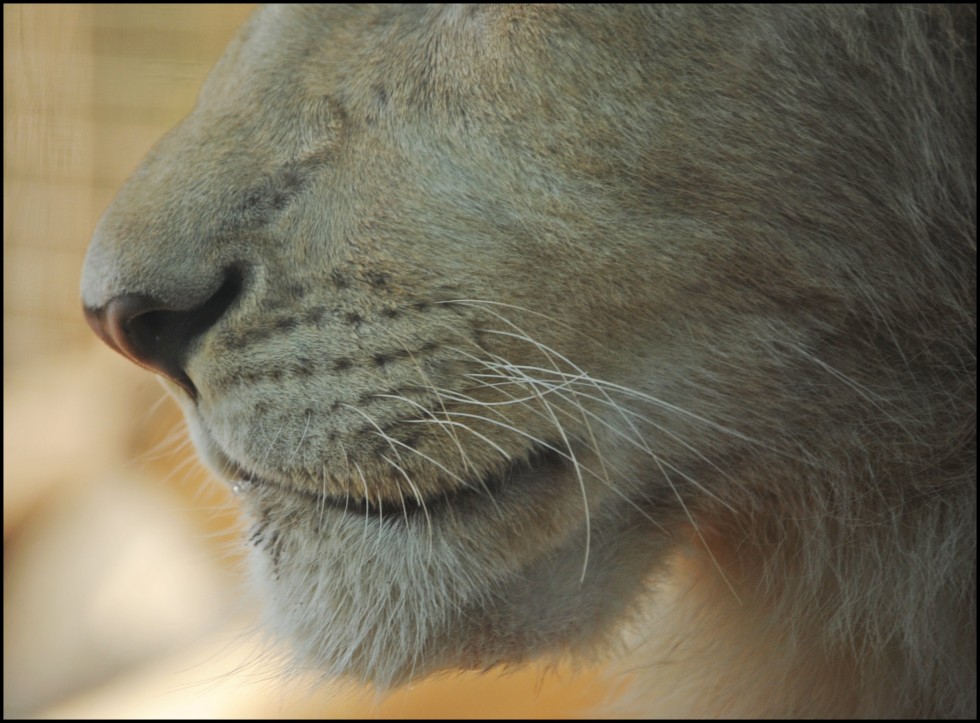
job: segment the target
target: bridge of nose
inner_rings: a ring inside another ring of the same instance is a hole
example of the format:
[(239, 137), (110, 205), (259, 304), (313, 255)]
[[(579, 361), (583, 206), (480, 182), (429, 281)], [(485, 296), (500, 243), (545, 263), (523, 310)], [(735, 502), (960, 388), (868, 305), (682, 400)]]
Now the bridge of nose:
[(192, 308), (205, 300), (221, 283), (224, 269), (240, 261), (234, 258), (229, 231), (236, 221), (233, 215), (247, 193), (250, 177), (260, 165), (235, 148), (231, 139), (197, 137), (193, 130), (180, 126), (162, 139), (125, 184), (102, 217), (94, 233), (83, 268), (81, 290), (83, 306), (90, 309), (104, 308), (115, 297), (145, 294), (174, 309)]

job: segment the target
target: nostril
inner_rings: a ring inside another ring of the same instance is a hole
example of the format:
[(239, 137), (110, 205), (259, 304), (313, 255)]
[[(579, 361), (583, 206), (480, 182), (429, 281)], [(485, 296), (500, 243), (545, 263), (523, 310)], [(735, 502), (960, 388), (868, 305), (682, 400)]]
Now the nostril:
[(87, 321), (101, 339), (111, 347), (136, 363), (168, 378), (185, 389), (192, 398), (196, 398), (197, 390), (185, 370), (186, 360), (193, 341), (214, 325), (240, 295), (244, 277), (239, 269), (231, 268), (226, 272), (224, 281), (217, 291), (200, 304), (189, 308), (180, 308), (175, 304), (168, 304), (148, 295), (130, 294), (114, 297), (103, 307), (84, 310)]

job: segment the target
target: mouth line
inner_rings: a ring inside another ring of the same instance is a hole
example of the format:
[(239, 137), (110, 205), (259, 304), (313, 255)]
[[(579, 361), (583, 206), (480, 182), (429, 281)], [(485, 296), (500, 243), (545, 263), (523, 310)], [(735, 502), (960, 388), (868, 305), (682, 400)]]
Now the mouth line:
[(527, 455), (510, 461), (502, 470), (491, 472), (463, 487), (455, 487), (443, 493), (420, 498), (412, 495), (405, 495), (399, 500), (371, 500), (367, 498), (314, 492), (254, 474), (238, 466), (236, 478), (232, 483), (232, 489), (237, 494), (244, 494), (257, 487), (277, 488), (293, 495), (304, 497), (321, 507), (327, 507), (349, 515), (362, 517), (366, 515), (383, 519), (408, 519), (418, 515), (437, 514), (446, 508), (485, 503), (487, 499), (501, 493), (515, 476), (530, 470), (553, 467), (557, 469), (565, 466), (566, 458), (558, 449), (558, 445), (539, 445), (531, 450)]

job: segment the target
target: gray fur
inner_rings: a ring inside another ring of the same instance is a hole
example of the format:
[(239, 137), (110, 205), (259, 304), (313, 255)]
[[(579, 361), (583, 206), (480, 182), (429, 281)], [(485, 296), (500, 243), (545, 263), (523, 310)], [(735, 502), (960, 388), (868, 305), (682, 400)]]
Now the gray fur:
[[(975, 9), (937, 6), (627, 6), (279, 7), (260, 10), (217, 65), (191, 115), (153, 150), (100, 222), (83, 275), (83, 303), (98, 308), (119, 294), (148, 294), (183, 310), (208, 299), (232, 264), (245, 273), (241, 298), (195, 343), (185, 366), (198, 400), (176, 390), (201, 453), (222, 476), (256, 475), (243, 497), (254, 520), (255, 569), (275, 627), (294, 640), (302, 660), (320, 669), (389, 686), (452, 667), (478, 668), (571, 651), (598, 656), (625, 631), (642, 642), (648, 714), (975, 717), (975, 454), (976, 146)], [(670, 599), (665, 618), (645, 612)]]

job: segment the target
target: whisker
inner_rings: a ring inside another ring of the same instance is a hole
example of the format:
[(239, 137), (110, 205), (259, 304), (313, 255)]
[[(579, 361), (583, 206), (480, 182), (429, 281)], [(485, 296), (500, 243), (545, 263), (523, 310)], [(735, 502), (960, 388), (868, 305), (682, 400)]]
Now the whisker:
[[(441, 409), (445, 413), (445, 409), (443, 397), (439, 394), (435, 386), (415, 356), (409, 352), (409, 356), (413, 363), (419, 375), (424, 381), (427, 389), (433, 394)], [(454, 428), (450, 427), (447, 432), (459, 451), (463, 467), (478, 475), (478, 470), (473, 466), (470, 459), (458, 437)], [(433, 412), (422, 405), (414, 405), (421, 409), (427, 414), (434, 416)], [(403, 397), (402, 399), (407, 402), (413, 401)]]
[[(407, 450), (421, 457), (440, 469), (459, 483), (464, 488), (469, 488), (469, 484), (465, 479), (429, 455), (395, 438), (391, 438), (391, 441), (403, 447)], [(406, 402), (415, 406), (429, 414), (434, 422), (439, 424), (440, 420), (421, 404), (400, 395), (380, 394), (374, 396), (391, 398)], [(477, 473), (476, 478), (497, 510), (501, 512), (498, 504), (486, 484), (482, 476)], [(450, 425), (443, 428), (455, 431), (455, 426)], [(448, 415), (448, 411), (443, 408), (443, 412)]]
[(274, 446), (285, 425), (286, 420), (284, 417), (277, 432), (270, 443), (259, 465), (261, 467), (266, 464)]
[[(582, 406), (583, 413), (589, 415), (605, 426), (608, 430), (649, 454), (653, 457), (654, 453), (646, 442), (645, 437), (632, 423), (625, 415), (635, 416), (638, 420), (654, 427), (660, 432), (673, 439), (721, 474), (730, 480), (734, 481), (726, 471), (719, 467), (709, 458), (679, 435), (645, 416), (614, 402), (605, 395), (602, 398), (573, 389), (575, 396), (580, 397), (610, 406), (617, 411), (635, 435), (630, 437), (617, 427)], [(688, 476), (680, 470), (675, 468), (676, 471), (690, 481), (699, 489), (727, 507), (730, 511), (735, 512), (734, 508), (710, 490)], [(524, 383), (542, 383), (534, 378), (527, 377)]]
[(364, 498), (365, 502), (364, 507), (365, 511), (364, 530), (364, 538), (366, 539), (370, 523), (370, 491), (364, 474), (359, 464), (355, 462), (354, 465), (362, 484), (364, 491)]
[[(667, 466), (682, 476), (698, 489), (708, 494), (733, 512), (734, 508), (692, 477), (676, 467), (668, 463), (652, 451), (646, 443), (644, 438), (634, 426), (630, 424), (635, 434), (635, 438), (626, 435), (600, 417), (590, 412), (573, 400), (572, 403), (578, 407), (584, 414), (588, 414), (612, 431), (628, 441), (640, 447), (655, 462), (674, 494), (684, 513), (726, 585), (738, 601), (739, 597), (720, 564), (715, 557), (687, 505), (666, 469)], [(528, 376), (521, 371), (522, 376), (521, 381), (527, 384), (540, 384), (540, 380)], [(607, 401), (617, 409), (621, 411), (621, 406), (613, 403), (606, 397)], [(566, 396), (559, 391), (559, 396)], [(538, 371), (551, 371), (541, 369)], [(603, 455), (599, 455), (600, 461)]]
[[(426, 519), (428, 536), (430, 560), (433, 550), (433, 538), (432, 521), (423, 496), (418, 487), (401, 465), (396, 463), (382, 455), (383, 459), (400, 473), (415, 495)], [(341, 406), (354, 410), (366, 419), (376, 429), (378, 433), (388, 444), (397, 457), (401, 460), (400, 454), (394, 444), (394, 439), (383, 430), (371, 416), (354, 406), (345, 403)], [(405, 509), (406, 524), (410, 523)], [(402, 497), (403, 506), (404, 508), (404, 497)]]
[[(594, 444), (590, 445), (586, 443), (582, 444), (586, 449), (596, 455), (604, 474), (600, 475), (589, 468), (579, 463), (579, 467), (590, 474), (590, 476), (603, 482), (611, 491), (622, 499), (646, 519), (660, 529), (666, 533), (666, 529), (641, 508), (635, 501), (631, 499), (611, 482), (606, 467), (607, 463), (593, 436)], [(479, 400), (460, 395), (461, 399), (468, 400), (475, 404), (482, 404)], [(546, 418), (542, 411), (529, 407), (530, 411), (539, 416)], [(572, 414), (559, 407), (555, 407), (557, 412), (570, 416)], [(627, 474), (617, 466), (613, 468), (621, 475)], [(496, 409), (489, 410), (500, 416), (500, 411)], [(557, 451), (552, 447), (548, 447), (552, 451)], [(538, 444), (545, 444), (539, 440)], [(654, 453), (649, 452), (652, 456)]]
[(304, 429), (292, 453), (284, 466), (288, 467), (299, 451), (301, 447), (309, 428), (310, 421), (312, 416), (312, 412), (308, 410), (306, 422)]

